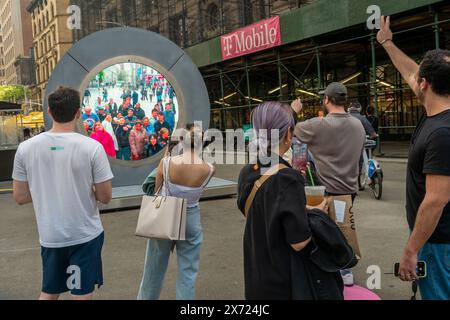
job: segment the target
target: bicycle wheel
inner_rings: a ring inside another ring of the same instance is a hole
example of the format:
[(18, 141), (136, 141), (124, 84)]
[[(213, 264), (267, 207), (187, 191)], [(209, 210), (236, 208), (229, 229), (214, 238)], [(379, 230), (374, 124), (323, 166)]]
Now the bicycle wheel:
[(365, 167), (363, 166), (360, 173), (358, 177), (358, 181), (359, 191), (364, 191), (366, 187), (367, 183), (367, 175)]
[(376, 172), (373, 177), (372, 179), (372, 183), (371, 187), (374, 195), (377, 200), (381, 200), (382, 196), (382, 180), (383, 180), (379, 172)]

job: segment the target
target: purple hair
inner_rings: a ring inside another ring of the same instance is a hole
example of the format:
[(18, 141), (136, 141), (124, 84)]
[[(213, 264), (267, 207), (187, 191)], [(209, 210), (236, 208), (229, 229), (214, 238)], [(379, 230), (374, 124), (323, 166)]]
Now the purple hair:
[[(271, 130), (279, 130), (279, 139), (283, 138), (287, 133), (290, 128), (295, 128), (295, 122), (292, 109), (289, 105), (279, 102), (273, 101), (271, 102), (266, 102), (257, 107), (254, 111), (252, 116), (252, 120), (253, 126), (255, 131), (259, 134), (260, 130), (267, 130), (267, 139), (270, 144), (271, 141)], [(274, 142), (278, 144), (278, 141)]]

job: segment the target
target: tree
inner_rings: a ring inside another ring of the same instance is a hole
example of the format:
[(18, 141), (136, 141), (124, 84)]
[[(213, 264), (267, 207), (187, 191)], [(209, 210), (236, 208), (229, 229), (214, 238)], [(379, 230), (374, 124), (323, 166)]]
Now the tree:
[(105, 76), (105, 72), (103, 71), (101, 71), (98, 75), (97, 77), (100, 84), (102, 84), (104, 82)]
[(118, 75), (118, 81), (121, 82), (127, 82), (128, 80), (128, 75), (126, 71), (125, 70), (121, 70)]
[(17, 103), (17, 102), (25, 100), (25, 90), (28, 98), (31, 96), (31, 91), (28, 89), (24, 87), (20, 86), (0, 86), (0, 101), (4, 101)]

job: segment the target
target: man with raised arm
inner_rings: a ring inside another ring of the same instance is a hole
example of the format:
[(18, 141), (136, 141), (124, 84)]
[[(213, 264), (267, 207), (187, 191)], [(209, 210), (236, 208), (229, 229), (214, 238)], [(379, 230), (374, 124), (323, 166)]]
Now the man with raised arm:
[(450, 300), (450, 139), (450, 50), (435, 50), (427, 52), (420, 66), (401, 51), (393, 42), (393, 34), (390, 28), (390, 17), (381, 17), (381, 29), (377, 35), (377, 39), (387, 52), (394, 65), (402, 75), (425, 108), (425, 112), (413, 135), (410, 150), (406, 185), (407, 189), (407, 216), (411, 233), (400, 263), (400, 278), (405, 281), (413, 281), (417, 279), (416, 267), (418, 260), (427, 262), (428, 274), (426, 278), (418, 280), (419, 286), (423, 300)]

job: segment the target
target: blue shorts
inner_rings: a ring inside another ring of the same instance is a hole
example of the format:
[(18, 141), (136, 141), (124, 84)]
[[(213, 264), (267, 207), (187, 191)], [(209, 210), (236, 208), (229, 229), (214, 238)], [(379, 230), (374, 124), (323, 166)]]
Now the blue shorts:
[(94, 293), (96, 284), (100, 288), (103, 284), (102, 258), (101, 254), (104, 241), (104, 232), (99, 236), (90, 242), (79, 245), (68, 247), (55, 249), (42, 247), (41, 252), (43, 267), (43, 279), (42, 292), (51, 295), (56, 295), (68, 292), (75, 296), (82, 296)]
[(427, 277), (418, 282), (421, 294), (423, 300), (450, 300), (450, 244), (444, 244), (426, 243), (420, 252), (418, 259), (427, 263)]

